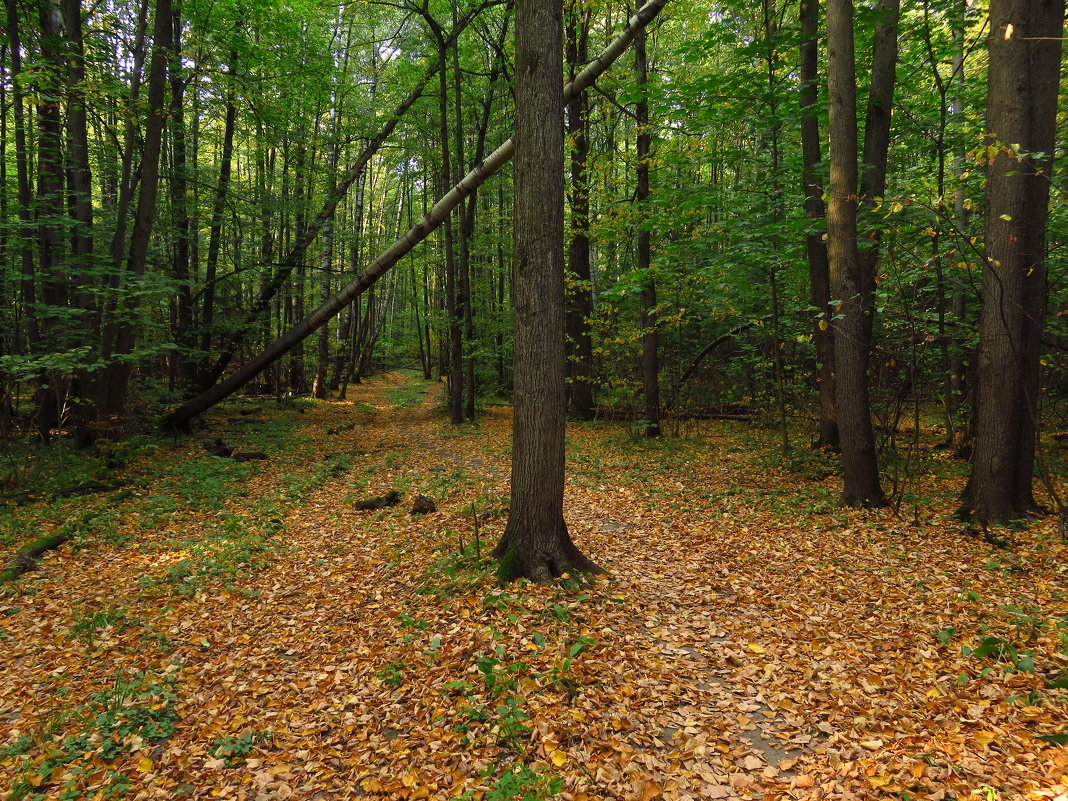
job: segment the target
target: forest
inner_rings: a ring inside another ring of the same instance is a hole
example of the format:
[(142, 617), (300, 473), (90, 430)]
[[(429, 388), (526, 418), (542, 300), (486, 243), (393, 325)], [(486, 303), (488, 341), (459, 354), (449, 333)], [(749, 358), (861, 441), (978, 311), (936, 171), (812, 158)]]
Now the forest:
[(1058, 167), (1068, 145), (1063, 0), (636, 0), (92, 0), (6, 0), (0, 81), (0, 799), (565, 799), (1068, 799), (1068, 190)]

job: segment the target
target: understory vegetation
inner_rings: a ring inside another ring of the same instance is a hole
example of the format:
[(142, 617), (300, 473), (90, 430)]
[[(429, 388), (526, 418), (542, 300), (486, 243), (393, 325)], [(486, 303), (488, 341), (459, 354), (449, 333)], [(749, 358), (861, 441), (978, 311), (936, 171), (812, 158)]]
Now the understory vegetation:
[[(569, 428), (566, 515), (573, 537), (612, 572), (607, 578), (569, 577), (555, 585), (498, 584), (490, 552), (508, 517), (508, 408), (490, 406), (474, 425), (449, 427), (436, 383), (393, 372), (350, 389), (350, 399), (279, 407), (263, 399), (233, 402), (210, 417), (206, 431), (238, 447), (263, 447), (270, 459), (243, 463), (211, 455), (192, 442), (145, 439), (114, 478), (133, 481), (126, 496), (42, 497), (4, 507), (7, 555), (28, 537), (64, 525), (74, 503), (95, 511), (34, 570), (0, 587), (2, 789), (17, 799), (227, 795), (504, 799), (810, 798), (815, 787), (830, 798), (1048, 798), (1063, 782), (1068, 701), (1068, 610), (1064, 570), (1066, 548), (1051, 518), (1006, 535), (1012, 542), (992, 544), (954, 520), (955, 491), (966, 471), (925, 425), (898, 504), (882, 511), (839, 507), (833, 458), (813, 451), (780, 456), (775, 431), (751, 421), (691, 421), (677, 435), (648, 440), (625, 422), (586, 422)], [(394, 507), (357, 512), (356, 501), (394, 489), (403, 497)], [(411, 517), (409, 503), (417, 493), (436, 498), (437, 512)], [(74, 454), (56, 488), (82, 473)]]

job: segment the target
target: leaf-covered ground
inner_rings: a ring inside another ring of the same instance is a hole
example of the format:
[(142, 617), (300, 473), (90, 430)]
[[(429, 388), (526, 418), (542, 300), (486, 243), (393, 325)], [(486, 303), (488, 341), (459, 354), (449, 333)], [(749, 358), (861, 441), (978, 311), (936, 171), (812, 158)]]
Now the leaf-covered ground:
[[(438, 388), (393, 374), (349, 390), (349, 399), (279, 412), (268, 402), (244, 416), (215, 415), (211, 432), (241, 449), (263, 448), (271, 460), (241, 464), (208, 455), (192, 440), (133, 464), (131, 474), (155, 468), (161, 478), (111, 496), (70, 499), (58, 524), (25, 506), (3, 518), (22, 535), (7, 538), (4, 560), (30, 535), (67, 525), (76, 536), (0, 596), (0, 798), (272, 799), (429, 798), (535, 799), (864, 798), (965, 799), (1068, 798), (1068, 751), (1056, 741), (1066, 726), (1068, 623), (1065, 551), (1050, 523), (1038, 522), (1003, 549), (964, 535), (950, 518), (961, 469), (929, 454), (910, 500), (895, 513), (842, 511), (834, 503), (839, 483), (817, 456), (771, 459), (773, 435), (738, 423), (712, 423), (648, 444), (609, 423), (570, 426), (566, 514), (574, 539), (613, 575), (591, 584), (497, 586), (487, 554), (504, 527), (508, 489), (509, 409), (494, 407), (478, 425), (452, 429), (433, 413)], [(355, 511), (355, 501), (397, 489), (402, 504), (378, 511)], [(435, 498), (439, 511), (417, 518), (407, 514), (417, 492)]]

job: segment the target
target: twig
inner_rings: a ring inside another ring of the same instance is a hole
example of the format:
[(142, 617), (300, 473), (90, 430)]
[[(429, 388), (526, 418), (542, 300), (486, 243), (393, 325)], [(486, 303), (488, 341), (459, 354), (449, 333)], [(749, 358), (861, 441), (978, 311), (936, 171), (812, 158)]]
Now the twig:
[(476, 558), (481, 559), (480, 550), (480, 546), (479, 527), (478, 518), (474, 501), (472, 501), (471, 508), (474, 526), (474, 536), (476, 551)]

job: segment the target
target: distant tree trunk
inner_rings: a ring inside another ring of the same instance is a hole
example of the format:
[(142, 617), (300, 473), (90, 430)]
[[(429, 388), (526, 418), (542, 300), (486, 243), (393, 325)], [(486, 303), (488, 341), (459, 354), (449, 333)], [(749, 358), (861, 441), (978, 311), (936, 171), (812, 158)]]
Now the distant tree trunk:
[(523, 576), (542, 583), (569, 571), (601, 571), (571, 541), (563, 515), (564, 467), (565, 463), (563, 209), (564, 191), (562, 82), (562, 0), (519, 0), (517, 7), (516, 52), (516, 149), (514, 218), (515, 404), (510, 511), (504, 533), (493, 554), (501, 560), (499, 575), (504, 582)]
[[(333, 246), (334, 242), (333, 230), (335, 222), (332, 217), (323, 223), (321, 235), (320, 268), (320, 285), (322, 300), (328, 299), (332, 293)], [(318, 331), (316, 372), (313, 384), (313, 396), (324, 400), (327, 395), (327, 374), (329, 359), (329, 326), (324, 326)], [(338, 152), (338, 134), (340, 110), (332, 107), (331, 112), (331, 126), (327, 157), (327, 174), (328, 192), (333, 192), (336, 188)]]
[[(649, 163), (651, 144), (648, 98), (648, 84), (646, 43), (647, 35), (644, 29), (635, 36), (634, 46), (636, 79), (639, 85), (635, 116), (636, 136), (636, 161), (637, 183), (635, 198), (639, 211), (636, 238), (636, 267), (641, 276), (640, 319), (642, 350), (641, 362), (644, 404), (644, 434), (648, 437), (660, 436), (659, 347), (659, 334), (657, 326), (657, 289), (651, 266), (651, 243), (648, 223), (650, 190), (649, 179)], [(640, 0), (636, 10), (642, 8)]]
[(857, 241), (857, 113), (852, 0), (829, 0), (827, 16), (828, 44), (830, 172), (830, 188), (827, 215), (829, 256), (832, 292), (841, 301), (840, 319), (835, 321), (836, 404), (841, 440), (841, 458), (844, 483), (843, 504), (855, 506), (883, 506), (886, 502), (880, 485), (877, 458), (871, 419), (867, 375), (869, 331), (865, 316), (865, 285), (861, 277)]
[[(569, 282), (567, 317), (568, 353), (567, 370), (570, 381), (567, 387), (570, 413), (578, 419), (588, 420), (594, 416), (592, 385), (593, 362), (590, 323), (592, 312), (591, 270), (589, 229), (590, 214), (588, 162), (589, 146), (589, 99), (584, 93), (575, 96), (567, 107), (568, 134), (571, 143), (570, 162), (571, 190), (570, 198), (571, 234), (568, 255)], [(572, 79), (587, 59), (590, 13), (573, 4), (570, 11), (567, 42), (567, 61)]]
[(9, 76), (11, 82), (16, 166), (19, 227), (20, 279), (20, 294), (26, 322), (26, 333), (30, 352), (35, 352), (40, 338), (36, 310), (35, 265), (33, 246), (34, 238), (32, 208), (32, 195), (26, 134), (26, 117), (23, 88), (20, 79), (22, 74), (21, 45), (17, 0), (6, 0), (6, 18), (11, 64)]
[[(384, 251), (359, 275), (304, 319), (293, 323), (292, 327), (228, 378), (187, 402), (166, 417), (165, 425), (177, 430), (184, 429), (192, 418), (232, 394), (267, 367), (293, 350), (308, 336), (369, 288), (402, 257), (437, 228), (463, 198), (511, 159), (514, 153), (514, 140), (507, 139), (433, 205), (416, 224)], [(669, 0), (649, 0), (610, 43), (563, 91), (562, 104), (586, 89), (624, 52), (636, 33), (657, 15)]]
[(174, 233), (174, 249), (172, 273), (176, 284), (174, 339), (176, 350), (172, 357), (172, 375), (192, 380), (191, 369), (194, 363), (189, 360), (189, 352), (192, 348), (193, 306), (191, 279), (191, 258), (190, 243), (195, 234), (189, 209), (189, 178), (184, 111), (186, 80), (181, 68), (182, 20), (180, 0), (173, 7), (173, 37), (170, 70), (170, 113), (172, 174), (170, 183)]
[[(809, 268), (810, 302), (817, 310), (813, 331), (817, 365), (817, 380), (820, 402), (818, 430), (812, 447), (839, 449), (839, 436), (835, 400), (834, 341), (831, 323), (835, 311), (830, 306), (830, 283), (827, 244), (821, 231), (817, 229), (806, 234), (806, 250)], [(799, 102), (801, 113), (801, 132), (803, 167), (802, 179), (806, 217), (812, 221), (824, 222), (825, 214), (820, 166), (822, 159), (819, 129), (818, 96), (818, 56), (819, 0), (800, 0), (801, 37)]]
[(210, 354), (213, 336), (215, 302), (218, 264), (221, 247), (223, 217), (228, 194), (231, 175), (237, 112), (236, 82), (237, 68), (237, 52), (233, 48), (229, 54), (228, 72), (229, 86), (227, 97), (222, 146), (217, 184), (212, 209), (212, 220), (209, 235), (208, 253), (206, 257), (199, 347), (201, 351), (200, 386), (204, 389), (212, 384), (212, 376), (210, 370), (211, 358)]
[(86, 79), (82, 30), (82, 12), (80, 0), (62, 0), (62, 11), (67, 43), (68, 96), (67, 115), (68, 165), (70, 215), (73, 226), (71, 234), (71, 265), (81, 291), (78, 298), (78, 308), (87, 310), (91, 302), (84, 291), (92, 280), (90, 273), (93, 249), (93, 229), (92, 180), (90, 166), (88, 128), (85, 89)]
[[(452, 360), (452, 370), (462, 370), (463, 378), (460, 382), (460, 392), (464, 396), (462, 404), (463, 418), (474, 420), (477, 389), (474, 385), (475, 373), (474, 369), (473, 314), (471, 291), (471, 263), (470, 240), (473, 235), (476, 212), (477, 191), (462, 201), (459, 208), (459, 242), (456, 287), (457, 293), (455, 313), (457, 326), (460, 330), (456, 338)], [(459, 41), (452, 44), (452, 68), (454, 107), (454, 126), (456, 175), (466, 174), (464, 113), (462, 97), (462, 79), (459, 56)], [(476, 153), (475, 162), (480, 161), (480, 155)], [(484, 142), (484, 129), (479, 133)], [(456, 8), (455, 4), (452, 10), (455, 18)], [(452, 384), (450, 375), (450, 392)]]
[[(43, 344), (51, 348), (64, 350), (71, 345), (70, 331), (64, 314), (67, 306), (69, 277), (66, 272), (67, 263), (63, 240), (66, 232), (63, 130), (61, 103), (64, 68), (62, 23), (58, 0), (41, 0), (39, 7), (41, 69), (36, 70), (37, 116), (37, 193), (35, 199), (41, 307), (38, 317)], [(43, 376), (35, 396), (35, 420), (42, 437), (48, 440), (50, 431), (58, 427), (62, 416), (62, 403), (67, 394), (68, 379), (58, 371), (51, 371), (49, 375)]]
[[(308, 146), (302, 142), (296, 148), (293, 182), (294, 189), (293, 193), (295, 210), (293, 228), (293, 238), (298, 241), (303, 239), (307, 223), (307, 215), (312, 177), (312, 171), (309, 166)], [(295, 322), (305, 317), (305, 301), (307, 266), (306, 261), (302, 260), (297, 264), (290, 288), (290, 302), (291, 322)], [(306, 379), (303, 341), (295, 346), (290, 354), (288, 381), (289, 390), (295, 395), (301, 396), (307, 393), (308, 388)], [(307, 136), (307, 139), (314, 140), (315, 136)]]
[[(147, 108), (139, 182), (140, 188), (125, 270), (126, 275), (134, 279), (143, 275), (146, 268), (149, 242), (155, 217), (162, 135), (165, 118), (165, 101), (167, 66), (170, 55), (172, 23), (171, 0), (157, 0), (153, 34), (153, 51), (149, 70)], [(125, 417), (129, 381), (134, 365), (131, 357), (135, 348), (137, 331), (133, 313), (137, 303), (136, 297), (126, 296), (120, 301), (112, 359), (106, 367), (102, 387), (103, 395), (97, 407), (98, 414), (104, 417)]]
[(987, 165), (985, 243), (978, 365), (977, 406), (972, 470), (963, 510), (985, 523), (1004, 523), (1039, 511), (1032, 494), (1037, 427), (1040, 348), (1047, 292), (1045, 257), (1050, 178), (1055, 141), (1057, 103), (1065, 0), (993, 0), (990, 7), (989, 62), (986, 127), (993, 154)]
[[(339, 155), (341, 151), (339, 135), (343, 111), (343, 97), (339, 94), (336, 82), (336, 75), (347, 74), (352, 41), (352, 29), (351, 19), (346, 25), (345, 6), (340, 6), (336, 23), (336, 35), (340, 36), (341, 30), (345, 29), (344, 47), (339, 62), (335, 57), (335, 74), (331, 88), (330, 125), (327, 158), (327, 196), (333, 196), (337, 191)], [(320, 259), (320, 278), (321, 300), (326, 301), (332, 293), (334, 283), (333, 271), (335, 214), (331, 213), (323, 223)], [(323, 326), (318, 333), (316, 375), (313, 385), (313, 394), (316, 398), (325, 399), (327, 395), (330, 360), (330, 345), (329, 326)]]
[[(967, 156), (968, 144), (962, 131), (964, 86), (965, 36), (964, 26), (968, 0), (961, 0), (955, 7), (953, 30), (954, 51), (952, 81), (955, 97), (949, 102), (949, 111), (952, 128), (956, 138), (953, 169), (956, 186), (954, 195), (953, 216), (958, 244), (966, 236), (965, 187), (964, 179), (968, 166)], [(949, 363), (945, 391), (945, 400), (948, 415), (952, 418), (962, 409), (962, 401), (966, 393), (964, 346), (956, 325), (948, 335)], [(956, 281), (951, 300), (951, 311), (957, 325), (963, 323), (965, 316), (966, 300), (963, 282)], [(955, 438), (946, 444), (955, 451), (971, 439), (968, 409), (964, 408), (963, 420), (956, 427), (953, 433)]]
[[(463, 422), (463, 382), (462, 309), (458, 301), (459, 291), (455, 247), (451, 215), (444, 220), (443, 227), (445, 312), (447, 336), (446, 357), (443, 367), (447, 364), (450, 421), (453, 425)], [(430, 29), (437, 44), (438, 58), (442, 66), (439, 75), (438, 102), (439, 126), (439, 147), (441, 158), (441, 180), (444, 191), (452, 184), (452, 147), (450, 143), (448, 113), (448, 44), (443, 30), (425, 7), (420, 13)]]
[[(478, 191), (477, 186), (461, 206), (460, 246), (460, 286), (463, 322), (465, 386), (466, 390), (464, 412), (467, 418), (473, 420), (475, 416), (477, 397), (474, 316), (474, 304), (472, 294), (470, 242), (474, 235), (477, 209)], [(498, 81), (502, 68), (499, 56), (494, 61), (488, 77), (488, 87), (481, 103), (481, 112), (475, 136), (475, 150), (471, 161), (476, 164), (481, 163), (485, 155), (486, 141)], [(460, 100), (461, 92), (461, 78), (458, 57), (458, 44), (453, 44), (454, 70), (454, 92), (456, 96), (457, 150), (457, 162), (463, 172), (466, 168), (463, 156), (463, 125)], [(495, 47), (498, 53), (502, 52), (507, 35), (510, 15), (506, 15), (501, 27)]]
[[(871, 80), (866, 116), (864, 144), (861, 158), (863, 167), (860, 178), (860, 203), (871, 207), (885, 194), (888, 150), (890, 139), (893, 99), (896, 80), (898, 19), (900, 0), (879, 0), (872, 53)], [(870, 244), (859, 255), (860, 278), (864, 329), (866, 336), (865, 349), (869, 351), (875, 311), (874, 289), (880, 254), (881, 229), (875, 227), (865, 233)]]
[[(771, 224), (786, 217), (782, 183), (780, 173), (780, 126), (778, 121), (777, 74), (777, 24), (774, 0), (763, 0), (764, 30), (767, 50), (765, 55), (768, 83), (768, 110), (772, 123), (766, 143), (770, 148)], [(783, 357), (781, 318), (782, 309), (778, 253), (773, 253), (768, 267), (771, 305), (773, 364), (776, 388), (776, 404), (779, 421), (782, 455), (787, 458), (790, 449), (785, 396), (785, 371)]]

